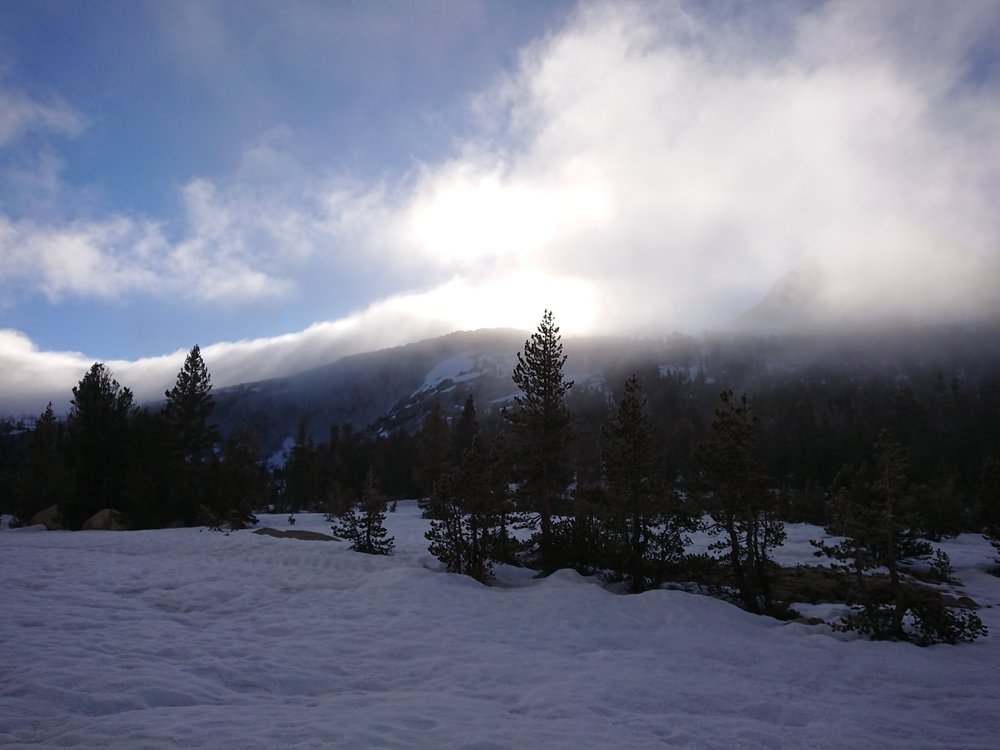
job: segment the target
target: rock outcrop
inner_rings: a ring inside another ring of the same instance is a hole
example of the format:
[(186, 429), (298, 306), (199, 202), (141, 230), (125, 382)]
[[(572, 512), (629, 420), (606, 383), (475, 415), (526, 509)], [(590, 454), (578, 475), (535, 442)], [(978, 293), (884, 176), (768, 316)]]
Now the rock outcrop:
[(36, 513), (30, 520), (28, 525), (44, 525), (47, 530), (63, 530), (65, 527), (60, 523), (60, 519), (58, 505), (54, 504)]
[(123, 522), (121, 514), (117, 511), (109, 508), (105, 508), (87, 519), (82, 526), (82, 530), (98, 530), (123, 531), (128, 528)]

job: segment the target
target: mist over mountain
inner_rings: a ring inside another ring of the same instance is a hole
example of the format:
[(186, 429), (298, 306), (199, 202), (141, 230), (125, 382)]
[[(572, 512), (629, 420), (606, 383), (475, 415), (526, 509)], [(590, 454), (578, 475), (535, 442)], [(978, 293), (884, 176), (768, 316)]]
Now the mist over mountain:
[[(964, 373), (977, 378), (1000, 373), (1000, 326), (994, 320), (946, 324), (888, 323), (863, 327), (804, 326), (808, 313), (808, 273), (784, 280), (762, 303), (728, 328), (696, 337), (678, 334), (654, 338), (599, 336), (565, 336), (566, 376), (576, 382), (573, 394), (579, 399), (589, 392), (607, 403), (618, 396), (625, 380), (632, 372), (654, 378), (670, 375), (704, 383), (705, 387), (757, 393), (770, 391), (777, 384), (815, 376), (818, 370), (847, 378), (876, 377), (908, 379), (934, 372)], [(400, 429), (416, 432), (433, 406), (439, 404), (447, 420), (455, 417), (471, 394), (481, 421), (499, 423), (499, 412), (518, 392), (510, 376), (529, 333), (507, 329), (487, 329), (454, 333), (401, 346), (347, 357), (296, 375), (217, 389), (215, 417), (224, 434), (247, 422), (257, 427), (265, 454), (271, 455), (304, 427), (306, 436), (315, 441), (326, 440), (331, 427), (349, 424), (373, 437)], [(773, 327), (761, 324), (770, 314)]]
[[(377, 434), (397, 429), (416, 430), (434, 403), (440, 404), (447, 418), (458, 413), (471, 394), (483, 419), (497, 418), (501, 407), (511, 402), (517, 391), (510, 377), (529, 333), (507, 329), (487, 329), (454, 333), (398, 347), (343, 358), (329, 364), (291, 376), (218, 389), (215, 393), (215, 418), (225, 433), (245, 423), (255, 424), (266, 452), (277, 450), (286, 439), (297, 434), (301, 424), (310, 439), (325, 440), (331, 426), (348, 425)], [(668, 360), (686, 368), (697, 360), (699, 350), (693, 339), (678, 335), (660, 340), (607, 337), (567, 337), (567, 351), (572, 354), (566, 365), (568, 377), (583, 387), (603, 387), (606, 373), (619, 368), (652, 368)]]
[(872, 258), (844, 259), (811, 259), (780, 277), (759, 303), (721, 329), (736, 333), (763, 334), (792, 333), (837, 336), (881, 329), (888, 335), (899, 326), (981, 325), (984, 321), (1000, 321), (1000, 297), (995, 282), (1000, 278), (1000, 261), (994, 258), (938, 252), (925, 252), (910, 265), (903, 259), (891, 264), (881, 263)]

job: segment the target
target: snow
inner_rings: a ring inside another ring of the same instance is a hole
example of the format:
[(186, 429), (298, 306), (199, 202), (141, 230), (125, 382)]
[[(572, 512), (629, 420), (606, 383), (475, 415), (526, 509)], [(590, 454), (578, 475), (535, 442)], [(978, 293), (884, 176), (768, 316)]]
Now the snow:
[(446, 358), (438, 363), (425, 377), (423, 384), (413, 393), (414, 396), (426, 390), (433, 390), (448, 380), (457, 383), (473, 379), (482, 374), (473, 355), (469, 353), (463, 353)]
[(280, 448), (269, 457), (266, 462), (266, 466), (271, 470), (284, 467), (296, 442), (295, 437), (289, 436), (283, 440)]
[[(632, 597), (610, 593), (596, 580), (566, 570), (538, 580), (528, 571), (504, 567), (494, 588), (444, 572), (425, 548), (425, 524), (413, 502), (402, 502), (386, 522), (396, 537), (397, 553), (389, 558), (354, 554), (344, 543), (271, 538), (244, 531), (228, 534), (193, 528), (137, 532), (46, 532), (33, 528), (0, 531), (0, 743), (1, 747), (410, 748), (982, 748), (993, 747), (1000, 725), (996, 678), (1000, 671), (1000, 580), (987, 573), (992, 550), (981, 538), (967, 535), (941, 545), (951, 555), (965, 592), (985, 607), (979, 612), (994, 634), (973, 644), (924, 648), (833, 634), (829, 628), (760, 618), (708, 597), (663, 589)], [(807, 540), (818, 528), (791, 526), (785, 558), (813, 562)], [(321, 515), (298, 514), (293, 528), (329, 531)], [(262, 516), (262, 525), (289, 529), (286, 516)]]
[(658, 370), (660, 377), (666, 377), (678, 373), (685, 373), (689, 381), (695, 381), (702, 370), (702, 365), (672, 364), (660, 364)]

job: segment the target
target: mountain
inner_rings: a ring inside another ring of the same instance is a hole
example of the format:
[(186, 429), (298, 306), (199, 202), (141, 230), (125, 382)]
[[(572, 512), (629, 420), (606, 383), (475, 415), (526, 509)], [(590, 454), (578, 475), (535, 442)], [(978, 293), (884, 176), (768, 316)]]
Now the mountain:
[[(994, 288), (994, 261), (947, 265), (938, 257), (941, 290), (922, 290), (902, 272), (893, 275), (884, 267), (873, 269), (868, 283), (858, 283), (859, 274), (833, 262), (810, 261), (783, 276), (756, 306), (724, 328), (696, 339), (678, 334), (657, 339), (617, 337), (565, 337), (566, 377), (577, 382), (576, 394), (595, 388), (606, 398), (616, 397), (629, 374), (675, 371), (738, 391), (769, 388), (776, 377), (790, 377), (819, 363), (857, 373), (880, 371), (901, 373), (915, 363), (937, 362), (952, 370), (959, 361), (981, 370), (983, 358), (1000, 348), (1000, 296)], [(511, 374), (529, 333), (505, 328), (458, 332), (390, 349), (355, 355), (294, 375), (217, 390), (215, 417), (224, 435), (244, 423), (256, 424), (265, 455), (271, 455), (304, 427), (313, 441), (327, 440), (331, 426), (349, 425), (374, 435), (401, 429), (416, 431), (435, 402), (449, 419), (459, 413), (468, 395), (473, 395), (481, 421), (498, 420), (500, 409), (517, 395)], [(967, 290), (962, 302), (955, 302), (955, 288)]]
[(1000, 294), (995, 285), (1000, 276), (1000, 260), (961, 252), (925, 251), (911, 259), (859, 258), (811, 259), (780, 277), (759, 303), (723, 328), (732, 333), (851, 335), (876, 329), (888, 332), (900, 327), (994, 323), (1000, 319)]
[[(477, 411), (483, 419), (496, 418), (502, 405), (511, 403), (517, 390), (511, 378), (517, 356), (530, 334), (506, 328), (459, 332), (398, 347), (343, 358), (332, 363), (291, 376), (218, 389), (214, 394), (216, 403), (214, 417), (224, 435), (244, 423), (256, 424), (265, 455), (273, 453), (304, 424), (307, 436), (315, 441), (326, 440), (331, 426), (349, 424), (373, 434), (399, 429), (417, 430), (434, 402), (440, 403), (446, 417), (457, 415), (470, 393), (475, 398)], [(564, 348), (568, 357), (565, 374), (581, 388), (604, 388), (605, 379), (624, 380), (631, 369), (662, 367), (688, 368), (701, 358), (701, 348), (694, 340), (679, 335), (657, 340), (608, 337), (564, 338)], [(609, 390), (616, 392), (622, 386), (612, 383)]]

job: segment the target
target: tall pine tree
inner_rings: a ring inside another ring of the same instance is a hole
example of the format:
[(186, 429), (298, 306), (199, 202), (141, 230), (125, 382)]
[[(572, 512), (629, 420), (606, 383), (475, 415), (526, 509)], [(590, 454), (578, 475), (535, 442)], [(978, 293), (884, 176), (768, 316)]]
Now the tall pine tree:
[(726, 390), (721, 393), (722, 408), (716, 409), (709, 440), (697, 448), (697, 462), (707, 491), (708, 508), (712, 521), (708, 531), (721, 537), (711, 547), (721, 553), (723, 562), (728, 566), (742, 604), (748, 611), (762, 613), (777, 610), (771, 584), (773, 563), (769, 552), (785, 540), (784, 526), (776, 517), (776, 499), (770, 491), (766, 469), (760, 454), (761, 429), (745, 393), (738, 403), (734, 403), (732, 391)]
[(604, 519), (613, 565), (618, 573), (628, 578), (630, 591), (637, 593), (661, 583), (665, 566), (680, 559), (684, 551), (683, 529), (689, 525), (681, 516), (675, 494), (667, 489), (659, 473), (653, 450), (653, 429), (646, 411), (646, 404), (637, 377), (633, 374), (628, 380), (612, 422), (603, 429), (604, 444), (602, 458), (609, 498)]
[(195, 345), (188, 354), (172, 388), (165, 392), (166, 399), (165, 414), (172, 426), (178, 443), (178, 453), (185, 463), (202, 464), (209, 460), (219, 439), (217, 431), (209, 421), (214, 406), (211, 379), (208, 369), (201, 355), (199, 346)]
[(214, 450), (219, 439), (216, 429), (209, 421), (214, 405), (210, 375), (200, 352), (199, 346), (195, 345), (187, 356), (172, 388), (165, 392), (166, 400), (164, 414), (170, 427), (174, 446), (173, 455), (175, 473), (172, 490), (169, 494), (169, 514), (189, 525), (199, 521), (199, 507), (209, 507), (214, 503), (208, 496), (210, 469), (215, 460)]
[(68, 450), (74, 477), (73, 493), (66, 503), (60, 504), (60, 511), (67, 528), (78, 529), (93, 514), (105, 508), (119, 509), (126, 461), (127, 422), (133, 405), (133, 397), (130, 389), (121, 387), (102, 363), (95, 363), (73, 390), (72, 406), (67, 421)]
[(16, 486), (17, 499), (16, 514), (24, 524), (37, 512), (53, 505), (58, 505), (66, 496), (70, 489), (70, 477), (66, 467), (64, 455), (64, 427), (56, 418), (51, 403), (36, 421), (27, 445), (26, 464)]
[(552, 520), (558, 502), (562, 497), (570, 480), (569, 449), (571, 430), (571, 418), (564, 399), (574, 383), (564, 378), (563, 369), (567, 358), (563, 353), (560, 330), (554, 323), (552, 311), (545, 310), (539, 327), (525, 343), (523, 353), (518, 353), (513, 379), (522, 394), (515, 397), (515, 408), (502, 412), (513, 430), (516, 474), (523, 506), (537, 513), (540, 530), (538, 537), (538, 561), (543, 570), (553, 571), (558, 564)]

